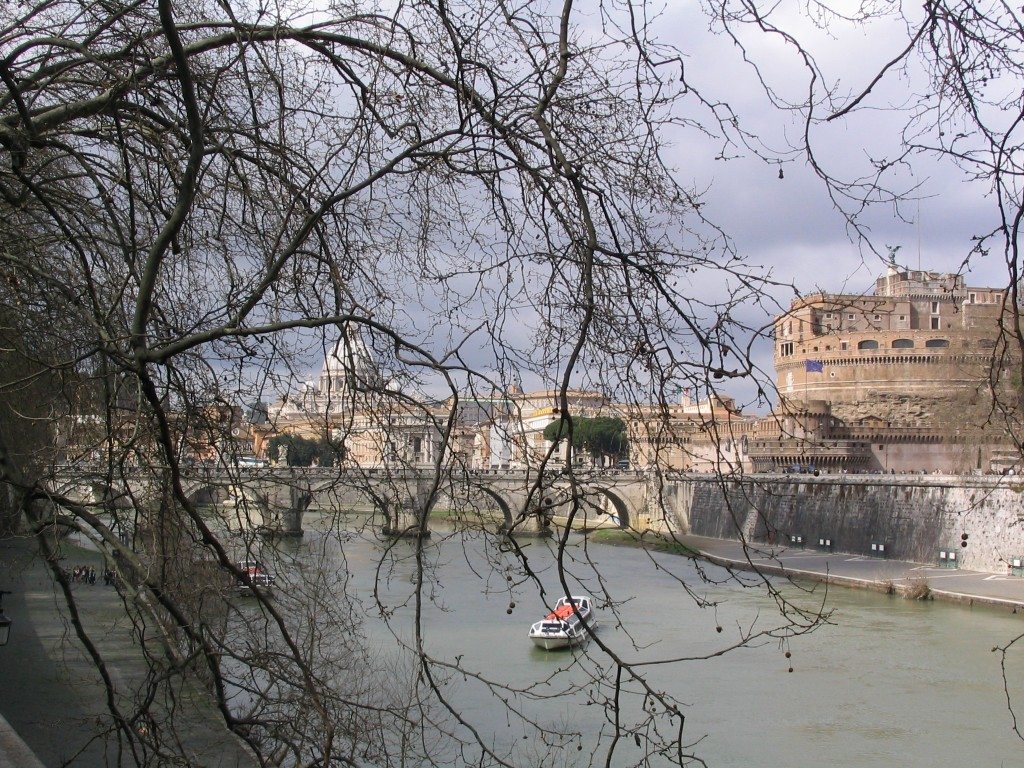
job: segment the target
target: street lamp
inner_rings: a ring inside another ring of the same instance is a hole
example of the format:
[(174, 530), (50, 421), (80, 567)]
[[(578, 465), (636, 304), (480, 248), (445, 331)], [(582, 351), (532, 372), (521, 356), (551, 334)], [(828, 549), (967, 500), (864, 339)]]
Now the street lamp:
[(5, 594), (12, 594), (8, 591), (0, 590), (0, 646), (5, 646), (8, 642), (10, 635), (10, 631), (12, 620), (5, 615), (2, 604), (2, 599)]

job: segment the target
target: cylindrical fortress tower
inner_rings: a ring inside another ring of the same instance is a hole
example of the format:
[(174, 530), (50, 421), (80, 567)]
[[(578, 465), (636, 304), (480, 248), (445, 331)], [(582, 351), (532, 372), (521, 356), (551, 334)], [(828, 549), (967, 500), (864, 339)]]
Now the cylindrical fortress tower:
[(872, 416), (896, 423), (913, 422), (919, 411), (907, 406), (914, 400), (949, 403), (954, 416), (953, 403), (974, 403), (987, 386), (1003, 314), (1004, 291), (998, 289), (965, 287), (962, 276), (890, 268), (889, 273), (877, 280), (873, 295), (817, 294), (794, 300), (789, 311), (775, 319), (775, 362), (780, 399), (795, 406), (813, 401), (828, 401), (835, 416), (847, 420)]

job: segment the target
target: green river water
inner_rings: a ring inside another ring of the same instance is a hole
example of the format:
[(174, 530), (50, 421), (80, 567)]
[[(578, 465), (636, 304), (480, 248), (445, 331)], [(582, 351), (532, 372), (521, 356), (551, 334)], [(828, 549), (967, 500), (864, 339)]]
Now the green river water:
[[(979, 768), (1024, 765), (1024, 743), (1014, 734), (996, 647), (1024, 632), (1023, 617), (990, 609), (908, 600), (838, 588), (805, 594), (787, 584), (780, 589), (808, 608), (823, 603), (830, 619), (810, 634), (784, 641), (766, 637), (717, 658), (646, 667), (652, 681), (685, 704), (685, 739), (708, 765), (725, 767), (910, 766), (970, 765)], [(425, 544), (423, 623), (429, 652), (512, 686), (538, 685), (543, 694), (556, 693), (612, 666), (593, 642), (580, 651), (545, 652), (531, 646), (526, 630), (545, 610), (535, 584), (509, 588), (521, 573), (490, 537), (440, 532)], [(619, 601), (617, 611), (600, 610), (600, 639), (629, 661), (708, 656), (735, 642), (743, 632), (779, 625), (778, 605), (747, 575), (741, 584), (713, 566), (705, 569), (709, 584), (687, 558), (595, 543), (574, 535), (567, 551), (571, 571), (582, 580), (572, 588), (599, 597), (606, 591)], [(304, 538), (261, 553), (278, 571), (282, 588), (317, 568), (342, 574), (367, 605), (364, 631), (368, 645), (386, 655), (411, 636), (411, 597), (418, 582), (414, 543), (381, 541), (370, 536), (342, 538), (330, 531), (334, 518), (309, 514)], [(75, 748), (77, 726), (69, 721), (60, 737), (54, 735), (54, 705), (80, 714), (98, 706), (98, 693), (89, 700), (81, 663), (65, 652), (45, 682), (40, 671), (68, 626), (47, 616), (55, 603), (39, 573), (26, 571), (24, 593), (4, 604), (16, 618), (36, 624), (36, 634), (0, 650), (0, 671), (9, 682), (0, 709), (48, 765), (56, 765)], [(481, 684), (455, 679), (447, 690), (478, 731), (504, 747), (523, 739), (499, 702)], [(582, 692), (520, 703), (536, 720), (583, 733), (600, 754), (603, 714)], [(523, 551), (554, 602), (558, 592), (551, 542), (526, 540)], [(1024, 651), (1022, 647), (1007, 659), (1011, 700), (1024, 711)], [(395, 611), (389, 628), (376, 618), (371, 599), (375, 581), (382, 600)], [(110, 593), (99, 587), (81, 590), (86, 604), (101, 610)], [(515, 746), (518, 764), (532, 766), (529, 745)], [(627, 740), (611, 764), (626, 764), (634, 747)], [(682, 585), (717, 605), (700, 609)], [(99, 765), (95, 748), (74, 765)], [(65, 694), (61, 680), (77, 681)]]

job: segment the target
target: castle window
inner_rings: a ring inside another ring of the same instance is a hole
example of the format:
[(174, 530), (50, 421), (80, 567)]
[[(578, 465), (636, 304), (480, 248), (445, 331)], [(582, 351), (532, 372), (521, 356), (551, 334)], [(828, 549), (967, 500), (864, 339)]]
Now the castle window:
[(904, 315), (900, 315), (898, 319), (899, 319), (900, 322), (905, 322), (906, 320), (906, 316)]
[(994, 295), (993, 293), (993, 302), (996, 303), (1000, 303), (1003, 296), (999, 293), (995, 293)]
[(928, 348), (945, 348), (949, 347), (949, 341), (946, 339), (930, 339), (925, 341), (925, 346)]
[(847, 314), (847, 320), (851, 320), (850, 321), (854, 320), (855, 317), (854, 314)]
[(845, 340), (840, 343), (840, 349), (845, 352), (848, 348), (848, 344)]
[(934, 314), (938, 314), (939, 312), (939, 302), (935, 301), (931, 301), (931, 313)]
[(936, 317), (929, 318), (931, 322), (930, 327), (931, 330), (936, 330), (940, 329), (940, 318)]
[(879, 348), (879, 343), (875, 340), (865, 340), (858, 343), (858, 349), (863, 350), (875, 350)]
[(973, 304), (977, 302), (977, 294), (975, 293), (969, 293), (968, 299), (968, 303)]
[(780, 345), (780, 356), (789, 356), (793, 354), (794, 347), (793, 342), (785, 342)]
[(914, 348), (915, 344), (913, 340), (909, 339), (897, 339), (892, 342), (892, 348), (897, 349), (903, 349)]
[(881, 320), (881, 316), (878, 314), (874, 314), (873, 316), (873, 320), (876, 321), (876, 322)]
[(991, 339), (982, 339), (978, 341), (978, 347), (984, 349), (993, 349), (996, 345), (996, 341)]

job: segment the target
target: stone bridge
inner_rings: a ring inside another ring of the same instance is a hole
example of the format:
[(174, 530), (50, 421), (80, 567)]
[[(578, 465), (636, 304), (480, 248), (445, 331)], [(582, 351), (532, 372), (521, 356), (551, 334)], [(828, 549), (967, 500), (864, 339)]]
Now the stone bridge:
[[(431, 472), (280, 468), (221, 471), (203, 467), (190, 469), (182, 479), (184, 495), (194, 504), (216, 505), (233, 528), (301, 536), (304, 512), (310, 508), (373, 512), (385, 532), (394, 535), (426, 535), (430, 513), (446, 509), (465, 519), (474, 514), (515, 535), (544, 535), (553, 525), (586, 528), (618, 526), (641, 531), (653, 528), (749, 542), (826, 544), (829, 549), (870, 557), (884, 549), (886, 556), (923, 563), (940, 562), (954, 550), (958, 566), (1002, 574), (1024, 562), (1024, 478), (1014, 476), (862, 475), (805, 476), (758, 474), (730, 477), (673, 474), (659, 481), (646, 473), (606, 471), (580, 472), (572, 478), (558, 472), (476, 471), (446, 474), (438, 481)], [(166, 472), (151, 469), (135, 473), (117, 490), (100, 475), (68, 468), (58, 473), (54, 491), (76, 500), (107, 506), (158, 505), (167, 495)]]
[[(428, 519), (433, 510), (448, 509), (457, 515), (474, 513), (496, 520), (503, 531), (519, 535), (547, 535), (553, 524), (585, 528), (607, 527), (644, 528), (649, 524), (648, 477), (642, 473), (612, 470), (580, 471), (571, 476), (553, 470), (542, 474), (529, 470), (463, 471), (436, 475), (431, 471), (375, 469), (291, 468), (233, 468), (191, 467), (182, 471), (181, 484), (184, 497), (192, 504), (219, 508), (230, 527), (284, 535), (302, 535), (304, 513), (309, 509), (368, 511), (380, 516), (382, 530), (389, 535), (428, 535)], [(170, 482), (166, 470), (144, 468), (111, 482), (108, 474), (65, 466), (57, 472), (53, 490), (75, 501), (117, 507), (155, 507), (169, 499)]]

